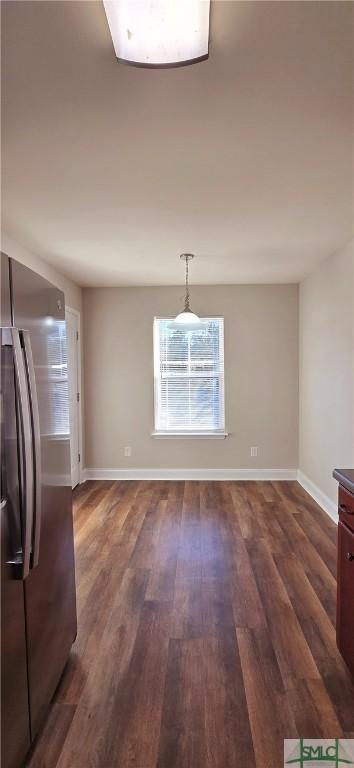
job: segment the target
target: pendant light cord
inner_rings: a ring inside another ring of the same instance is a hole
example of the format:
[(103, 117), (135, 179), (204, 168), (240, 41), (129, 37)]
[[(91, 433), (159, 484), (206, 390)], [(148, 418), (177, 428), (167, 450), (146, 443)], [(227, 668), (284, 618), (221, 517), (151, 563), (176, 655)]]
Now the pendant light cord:
[(187, 255), (186, 257), (186, 261), (185, 280), (186, 293), (185, 296), (185, 304), (184, 311), (186, 312), (190, 312), (190, 301), (189, 280), (189, 259)]
[(199, 318), (192, 310), (190, 306), (189, 270), (189, 263), (194, 258), (194, 254), (188, 253), (182, 253), (179, 258), (185, 262), (185, 289), (184, 310), (178, 314), (175, 321), (176, 327), (184, 327), (186, 331), (197, 329), (199, 330), (202, 328), (202, 324)]

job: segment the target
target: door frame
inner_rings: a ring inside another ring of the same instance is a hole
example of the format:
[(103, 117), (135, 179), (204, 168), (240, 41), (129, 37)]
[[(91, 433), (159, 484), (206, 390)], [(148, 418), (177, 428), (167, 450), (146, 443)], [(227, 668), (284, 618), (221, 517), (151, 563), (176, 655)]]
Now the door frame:
[(77, 317), (79, 331), (78, 329), (79, 336), (77, 348), (78, 356), (77, 365), (78, 363), (78, 383), (79, 397), (78, 420), (79, 420), (78, 427), (78, 441), (80, 458), (79, 467), (79, 484), (83, 483), (83, 478), (84, 474), (83, 469), (83, 431), (82, 427), (83, 421), (82, 406), (83, 408), (82, 393), (82, 368), (81, 364), (82, 360), (82, 336), (81, 315), (79, 311), (67, 305), (65, 307), (65, 320), (67, 312)]

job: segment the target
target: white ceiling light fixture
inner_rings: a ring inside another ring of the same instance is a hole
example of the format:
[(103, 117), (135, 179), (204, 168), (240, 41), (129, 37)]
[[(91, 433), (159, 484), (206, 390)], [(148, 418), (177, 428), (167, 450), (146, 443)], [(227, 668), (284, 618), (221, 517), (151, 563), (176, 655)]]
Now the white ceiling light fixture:
[(198, 62), (207, 59), (209, 55), (209, 28), (210, 0), (103, 0), (104, 5), (116, 55), (118, 60), (136, 66), (156, 68), (178, 67)]
[(180, 256), (181, 260), (185, 261), (185, 299), (183, 311), (177, 315), (175, 319), (170, 323), (169, 327), (175, 330), (180, 328), (180, 329), (185, 331), (200, 330), (204, 327), (204, 323), (200, 319), (190, 308), (189, 272), (189, 263), (194, 257), (194, 255), (189, 253), (185, 253)]

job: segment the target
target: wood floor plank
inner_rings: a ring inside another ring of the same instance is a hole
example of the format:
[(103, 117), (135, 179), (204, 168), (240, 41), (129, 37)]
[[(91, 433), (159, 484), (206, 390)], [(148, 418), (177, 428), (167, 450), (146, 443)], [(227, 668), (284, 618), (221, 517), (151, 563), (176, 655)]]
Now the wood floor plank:
[(74, 492), (74, 518), (77, 577), (78, 636), (46, 722), (27, 764), (27, 768), (229, 768), (240, 765), (250, 768), (277, 768), (282, 764), (283, 738), (354, 735), (354, 683), (337, 649), (335, 639), (336, 582), (335, 577), (336, 527), (296, 482), (119, 481), (87, 482)]
[(296, 678), (318, 678), (320, 675), (295, 613), (292, 607), (290, 599), (278, 572), (272, 555), (266, 543), (261, 540), (257, 540), (247, 545), (256, 579), (261, 596), (270, 634), (286, 688), (292, 687)]
[(176, 580), (193, 579), (201, 576), (201, 562), (202, 558), (201, 547), (200, 504), (200, 490), (199, 483), (186, 482), (184, 492), (182, 510), (177, 568), (176, 575)]
[(204, 702), (205, 698), (203, 652), (205, 641), (172, 639), (169, 644), (168, 663), (165, 686), (165, 691), (159, 745), (158, 768), (198, 768), (204, 768), (207, 759), (205, 735), (205, 721)]
[(161, 502), (159, 525), (158, 532), (151, 564), (150, 575), (146, 595), (146, 600), (158, 600), (169, 601), (174, 599), (176, 573), (179, 549), (183, 496), (181, 492), (180, 484), (171, 483), (167, 499)]
[(337, 568), (337, 550), (336, 541), (333, 541), (327, 534), (327, 529), (314, 517), (312, 512), (302, 506), (296, 518), (296, 522), (300, 526), (319, 554), (331, 572), (334, 578), (336, 578)]
[(281, 528), (288, 543), (289, 550), (295, 552), (320, 599), (326, 610), (330, 613), (331, 618), (335, 624), (336, 587), (336, 579), (312, 543), (310, 538), (297, 522), (298, 506), (295, 514), (290, 515), (286, 513), (286, 508), (282, 506), (274, 507), (274, 512)]
[(319, 679), (315, 680), (307, 679), (309, 680), (299, 680), (294, 688), (287, 691), (288, 700), (294, 716), (298, 732), (298, 734), (305, 738), (328, 738), (330, 733), (330, 738), (339, 737), (343, 735), (343, 731), (323, 681)]
[(120, 766), (127, 768), (154, 768), (157, 762), (159, 743), (167, 661), (171, 615), (171, 607), (168, 603), (145, 601), (142, 611), (131, 660), (115, 698), (108, 738), (105, 745), (105, 756), (100, 765), (109, 768)]
[(291, 711), (286, 699), (286, 694), (277, 660), (268, 633), (263, 630), (261, 637), (257, 643), (257, 630), (238, 628), (236, 632), (239, 647), (251, 727), (256, 759), (257, 768), (268, 768), (272, 766), (280, 766), (283, 752), (283, 739), (296, 737), (297, 733)]
[(35, 748), (28, 761), (28, 768), (56, 768), (61, 751), (76, 710), (75, 705), (55, 703), (52, 707), (39, 738), (36, 743)]
[(250, 562), (245, 542), (242, 536), (240, 526), (235, 514), (234, 504), (235, 500), (228, 483), (223, 483), (223, 502), (226, 514), (227, 525), (222, 529), (225, 563), (224, 568), (227, 575), (230, 588), (233, 610), (235, 627), (261, 628), (266, 626), (266, 620), (260, 596), (253, 571)]
[(354, 719), (354, 681), (344, 664), (340, 661), (334, 674), (333, 669), (333, 664), (331, 665), (332, 669), (330, 674), (324, 672), (323, 677), (324, 684), (332, 702), (339, 721), (344, 731), (348, 732), (353, 729)]
[[(149, 505), (149, 499), (142, 489), (140, 496), (139, 488), (130, 486), (128, 497), (124, 497), (122, 512), (122, 517), (118, 515), (119, 505), (116, 512), (118, 518), (114, 527), (114, 516), (110, 521), (108, 517), (105, 525), (99, 527), (102, 549), (98, 552), (105, 554), (105, 545), (109, 542), (109, 556), (105, 557), (98, 556), (94, 564), (99, 566), (89, 589), (82, 597), (80, 590), (80, 580), (78, 592), (78, 634), (72, 655), (78, 658), (79, 663), (70, 664), (66, 678), (61, 689), (60, 698), (67, 703), (78, 703), (90, 669), (96, 658), (96, 650), (110, 615), (117, 591), (123, 578)], [(77, 550), (81, 557), (81, 561), (86, 562), (85, 574), (92, 569), (92, 563), (88, 563), (84, 545), (80, 543)]]
[(331, 660), (332, 656), (339, 657), (335, 643), (335, 630), (325, 610), (295, 554), (290, 555), (274, 555), (276, 566), (285, 586), (290, 600), (313, 656), (318, 664), (323, 659)]
[[(59, 768), (83, 768), (87, 763), (87, 756), (82, 750), (80, 745), (85, 743), (85, 748), (90, 756), (91, 766), (98, 766), (110, 763), (109, 755), (106, 754), (106, 747), (111, 737), (111, 731), (116, 729), (114, 713), (116, 699), (119, 694), (119, 686), (127, 673), (133, 652), (136, 635), (139, 627), (140, 615), (144, 602), (148, 573), (142, 570), (136, 571), (126, 569), (110, 615), (101, 637), (97, 643), (94, 662), (90, 667), (85, 685), (66, 742), (66, 748), (59, 762)], [(107, 664), (107, 658), (112, 658), (112, 664)], [(95, 728), (91, 728), (93, 723), (97, 724)]]
[(233, 632), (226, 632), (218, 639), (214, 638), (190, 640), (171, 640), (170, 647), (161, 732), (158, 768), (230, 768), (238, 764), (255, 768), (253, 748), (239, 657)]

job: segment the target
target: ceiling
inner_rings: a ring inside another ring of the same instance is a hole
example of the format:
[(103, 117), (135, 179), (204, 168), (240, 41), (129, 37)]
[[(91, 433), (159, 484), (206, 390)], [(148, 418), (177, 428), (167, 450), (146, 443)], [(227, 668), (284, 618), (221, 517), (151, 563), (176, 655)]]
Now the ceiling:
[(154, 285), (183, 283), (183, 269), (178, 256), (183, 251), (193, 251), (197, 257), (191, 267), (192, 283), (295, 282), (309, 273), (318, 261), (340, 248), (353, 237), (353, 2), (212, 2), (210, 60), (189, 67), (153, 71), (117, 64), (102, 2), (70, 1), (2, 2), (3, 10), (3, 225), (8, 234), (82, 285)]

